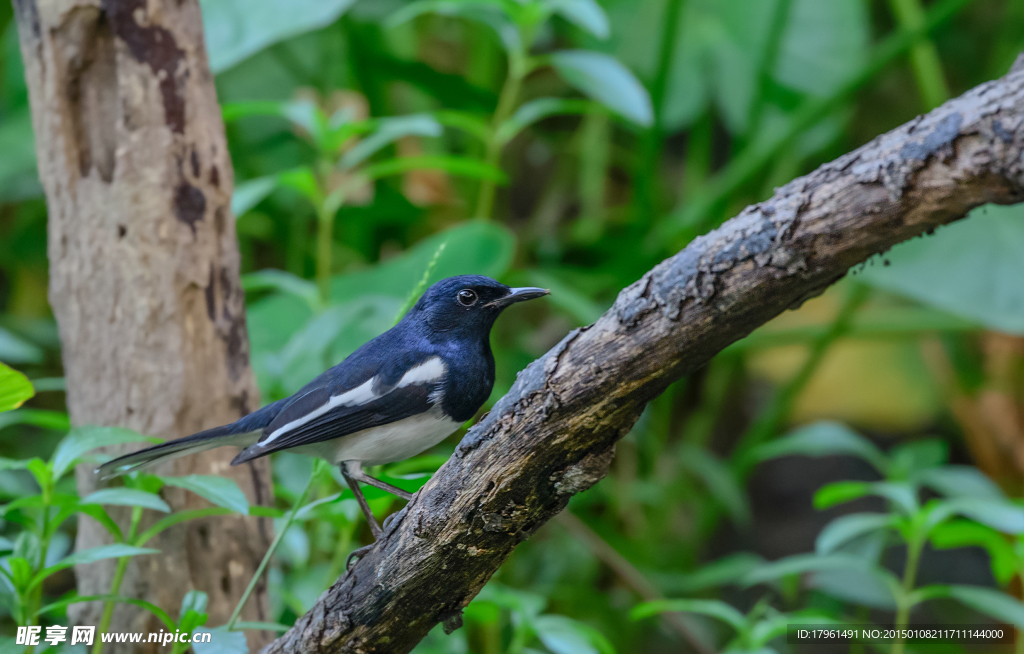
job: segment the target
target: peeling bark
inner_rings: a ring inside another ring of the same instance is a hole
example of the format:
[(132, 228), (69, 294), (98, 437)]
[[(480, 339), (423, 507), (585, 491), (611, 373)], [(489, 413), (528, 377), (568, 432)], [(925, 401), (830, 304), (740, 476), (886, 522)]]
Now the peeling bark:
[[(32, 109), (40, 173), (49, 210), (50, 299), (60, 330), (72, 423), (125, 426), (147, 434), (176, 437), (235, 420), (260, 404), (250, 364), (237, 246), (230, 204), (233, 175), (211, 73), (204, 48), (201, 16), (197, 0), (14, 0)], [(145, 599), (174, 613), (188, 589), (206, 591), (213, 625), (226, 621), (267, 547), (270, 526), (262, 521), (232, 517), (191, 523), (169, 530), (155, 543), (165, 554), (134, 559), (120, 594)], [(229, 469), (231, 453), (218, 451), (175, 461), (161, 470), (170, 474), (218, 474), (232, 477), (255, 503), (269, 503), (271, 489), (268, 462)], [(78, 568), (78, 590), (83, 595), (108, 593), (115, 562), (105, 561)], [(136, 608), (118, 604), (112, 629), (122, 631), (158, 630), (160, 625)], [(80, 549), (109, 542), (101, 526), (82, 517), (76, 545)], [(174, 509), (203, 506), (206, 502), (177, 488), (164, 491)], [(97, 625), (102, 607), (95, 603), (72, 606), (76, 622)], [(265, 620), (266, 594), (262, 588), (242, 619)], [(84, 466), (78, 472), (78, 489), (84, 496), (95, 488), (94, 474)]]
[(717, 352), (775, 316), (817, 294), (846, 274), (850, 267), (901, 242), (963, 217), (971, 208), (990, 202), (1006, 204), (1024, 201), (1024, 72), (1015, 68), (1006, 78), (985, 84), (777, 190), (770, 200), (751, 206), (718, 229), (699, 238), (622, 291), (612, 308), (592, 325), (572, 332), (559, 345), (521, 372), (513, 388), (463, 440), (453, 455), (389, 525), (377, 547), (322, 595), (312, 610), (263, 652), (408, 652), (438, 622), (457, 627), (461, 612), (514, 548), (566, 505), (570, 496), (592, 485), (605, 474), (614, 443), (628, 432), (646, 404), (674, 381), (704, 365)]

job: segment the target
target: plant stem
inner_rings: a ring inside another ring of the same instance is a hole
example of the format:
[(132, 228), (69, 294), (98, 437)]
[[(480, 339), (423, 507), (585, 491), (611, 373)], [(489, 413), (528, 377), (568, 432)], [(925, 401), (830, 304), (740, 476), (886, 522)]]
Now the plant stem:
[[(943, 73), (937, 49), (933, 41), (922, 34), (910, 50), (910, 59), (918, 87), (926, 110), (930, 110), (940, 105), (949, 98), (949, 91)], [(890, 6), (893, 14), (902, 29), (919, 30), (924, 23), (925, 13), (920, 0), (890, 0)]]
[(325, 305), (329, 302), (332, 266), (333, 244), (334, 214), (328, 211), (321, 205), (317, 212), (318, 227), (317, 234), (317, 246), (316, 277), (321, 303)]
[(751, 469), (754, 463), (748, 455), (753, 448), (771, 438), (789, 414), (793, 403), (810, 380), (831, 346), (849, 330), (854, 314), (867, 298), (870, 291), (869, 287), (854, 283), (828, 330), (811, 344), (809, 355), (799, 370), (790, 380), (772, 399), (770, 403), (741, 438), (732, 455), (733, 467), (741, 477), (746, 475)]
[[(103, 641), (99, 634), (106, 633), (110, 626), (115, 605), (114, 600), (107, 600), (105, 604), (100, 623), (97, 629), (92, 654), (101, 654), (103, 647)], [(118, 559), (109, 594), (114, 597), (118, 594), (131, 557), (125, 556)], [(133, 506), (128, 536), (125, 542), (133, 543), (143, 512), (143, 508)]]
[[(485, 160), (491, 166), (498, 167), (502, 150), (502, 146), (497, 137), (498, 128), (512, 115), (517, 103), (523, 80), (527, 72), (526, 53), (510, 53), (508, 63), (508, 72), (498, 99), (498, 103), (493, 118), (491, 135), (487, 144)], [(484, 179), (481, 183), (474, 217), (486, 219), (491, 218), (496, 188), (496, 183), (492, 180)]]
[(785, 129), (774, 131), (748, 145), (693, 198), (677, 208), (670, 217), (653, 230), (649, 245), (660, 249), (676, 240), (686, 242), (713, 226), (713, 209), (745, 184), (797, 137), (842, 105), (848, 97), (865, 85), (897, 58), (912, 47), (919, 39), (950, 18), (972, 0), (942, 0), (930, 7), (919, 29), (900, 30), (886, 38), (874, 51), (867, 64), (828, 96), (809, 98), (797, 108)]
[[(920, 558), (924, 543), (924, 538), (915, 535), (907, 542), (907, 557), (902, 584), (902, 593), (898, 603), (894, 626), (897, 631), (907, 627), (911, 606), (909, 602), (909, 597), (913, 590)], [(905, 643), (904, 639), (896, 639), (893, 644), (889, 654), (903, 654)]]
[(668, 0), (662, 20), (659, 42), (659, 52), (656, 72), (651, 84), (650, 93), (654, 114), (654, 122), (644, 133), (641, 140), (639, 163), (634, 179), (636, 187), (634, 209), (634, 214), (637, 219), (648, 222), (654, 219), (660, 210), (660, 190), (658, 180), (658, 165), (662, 154), (663, 136), (663, 105), (677, 39), (680, 17), (684, 8), (685, 0)]
[(320, 463), (318, 459), (306, 486), (298, 499), (286, 516), (282, 525), (254, 574), (250, 582), (236, 606), (226, 625), (227, 630), (232, 630), (240, 615), (245, 604), (258, 582), (277, 548), (294, 520), (297, 513), (303, 505), (318, 475)]

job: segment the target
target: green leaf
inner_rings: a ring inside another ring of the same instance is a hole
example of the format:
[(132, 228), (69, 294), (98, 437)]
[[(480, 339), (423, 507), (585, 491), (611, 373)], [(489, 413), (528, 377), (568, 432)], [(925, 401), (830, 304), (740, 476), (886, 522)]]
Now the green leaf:
[(692, 572), (671, 574), (662, 573), (652, 576), (656, 580), (658, 587), (668, 594), (690, 594), (709, 589), (737, 583), (752, 571), (765, 563), (764, 558), (749, 552), (738, 552), (704, 564)]
[(403, 137), (411, 135), (434, 137), (440, 136), (442, 132), (442, 127), (433, 117), (427, 114), (418, 114), (413, 115), (385, 118), (376, 121), (377, 126), (373, 133), (359, 142), (342, 156), (339, 163), (340, 169), (349, 169), (355, 167), (386, 146)]
[[(5, 112), (4, 118), (0, 125), (0, 151), (5, 154), (0, 160), (0, 202), (11, 203), (41, 196), (42, 192), (37, 171), (36, 156), (30, 112), (27, 103), (20, 108), (13, 108), (9, 113)], [(15, 66), (21, 68), (19, 60), (15, 59)]]
[(630, 620), (638, 620), (668, 612), (689, 612), (716, 618), (730, 625), (734, 630), (739, 631), (743, 629), (745, 624), (745, 617), (736, 609), (727, 603), (717, 600), (689, 599), (673, 599), (671, 600), (656, 600), (639, 604), (630, 611)]
[(222, 117), (225, 122), (232, 122), (242, 118), (257, 116), (270, 116), (286, 118), (285, 107), (287, 103), (272, 101), (242, 101), (240, 102), (225, 102), (221, 104)]
[(0, 429), (11, 425), (24, 424), (51, 430), (65, 432), (70, 429), (70, 421), (66, 412), (38, 409), (29, 409), (23, 408), (0, 413)]
[(83, 602), (108, 601), (133, 605), (147, 610), (159, 619), (172, 632), (175, 628), (175, 624), (168, 614), (156, 605), (146, 601), (133, 598), (114, 595), (101, 595), (81, 596), (75, 595), (50, 604), (39, 609), (35, 615), (39, 615), (65, 608), (70, 605)]
[(888, 589), (900, 589), (900, 583), (892, 573), (861, 557), (838, 553), (825, 555), (811, 554), (800, 554), (787, 557), (766, 564), (750, 573), (743, 581), (748, 586), (775, 580), (791, 575), (834, 570), (847, 570), (873, 576)]
[(610, 34), (608, 17), (601, 6), (594, 0), (547, 0), (546, 4), (557, 14), (599, 39), (606, 39)]
[(119, 488), (106, 488), (93, 492), (81, 500), (81, 504), (110, 505), (129, 506), (147, 508), (167, 513), (171, 510), (164, 500), (155, 494), (135, 489), (121, 487)]
[(231, 209), (236, 217), (240, 217), (252, 209), (273, 192), (278, 187), (278, 175), (270, 175), (249, 180), (236, 184), (231, 203)]
[(565, 50), (552, 53), (549, 58), (552, 65), (569, 85), (623, 117), (643, 127), (653, 125), (654, 116), (649, 93), (632, 73), (615, 58), (606, 54), (582, 50)]
[(968, 607), (999, 621), (1012, 624), (1019, 629), (1024, 629), (1024, 605), (1018, 599), (997, 590), (984, 587), (960, 585), (928, 586), (917, 591), (922, 598), (929, 599), (948, 597), (956, 600)]
[(0, 326), (0, 360), (12, 364), (41, 363), (44, 358), (44, 350), (37, 345)]
[(538, 98), (522, 104), (511, 117), (499, 126), (495, 134), (495, 140), (501, 144), (506, 144), (528, 126), (540, 120), (557, 115), (577, 115), (593, 112), (598, 107), (592, 102), (587, 100), (554, 98)]
[(160, 480), (165, 484), (188, 490), (206, 499), (214, 504), (231, 510), (241, 514), (248, 514), (249, 504), (244, 494), (234, 480), (225, 477), (201, 475), (189, 475), (180, 477), (159, 476)]
[(818, 535), (815, 545), (815, 551), (819, 554), (829, 554), (851, 540), (864, 535), (892, 526), (894, 522), (894, 516), (876, 513), (856, 513), (839, 517), (828, 524)]
[(942, 502), (932, 513), (938, 521), (943, 513), (948, 515), (959, 514), (1007, 534), (1024, 534), (1024, 509), (1005, 500), (993, 500), (970, 497), (958, 497)]
[(19, 407), (34, 395), (35, 391), (30, 381), (21, 373), (0, 362), (0, 412), (10, 411)]
[(883, 610), (894, 610), (896, 606), (892, 587), (881, 577), (851, 569), (822, 570), (814, 572), (808, 581), (808, 586), (840, 600), (851, 604)]
[(195, 654), (249, 654), (250, 651), (244, 634), (239, 631), (227, 631), (226, 627), (219, 627), (215, 629), (208, 629), (204, 627), (197, 628), (195, 633), (211, 633), (211, 642), (207, 643), (193, 641), (192, 646)]
[(833, 455), (843, 455), (856, 456), (865, 460), (884, 474), (888, 468), (887, 457), (875, 445), (845, 425), (836, 422), (822, 421), (802, 427), (781, 438), (758, 447), (753, 454), (759, 460), (791, 455), (801, 455), (815, 457)]
[(79, 459), (89, 452), (98, 448), (119, 444), (144, 442), (153, 443), (160, 443), (161, 439), (152, 438), (124, 428), (114, 427), (82, 426), (74, 428), (58, 445), (51, 461), (54, 479), (58, 480), (77, 463)]
[(948, 460), (948, 446), (945, 442), (935, 439), (927, 439), (919, 441), (902, 444), (895, 446), (889, 454), (890, 466), (887, 476), (892, 479), (906, 479), (919, 472), (940, 466)]
[[(172, 526), (186, 521), (208, 517), (224, 515), (228, 515), (233, 512), (229, 509), (218, 507), (208, 507), (208, 508), (180, 511), (172, 514), (158, 521), (144, 532), (136, 537), (133, 544), (137, 546), (143, 546), (152, 538), (164, 530)], [(250, 515), (258, 515), (254, 510)], [(256, 506), (251, 508), (255, 510)]]
[(319, 206), (322, 201), (321, 192), (316, 180), (316, 177), (311, 169), (305, 166), (301, 166), (296, 168), (278, 173), (277, 178), (279, 186), (292, 189), (299, 193), (315, 206)]
[(565, 616), (548, 614), (539, 616), (532, 621), (531, 625), (544, 646), (554, 654), (600, 654), (599, 649), (593, 643), (592, 634), (580, 623)]
[(394, 158), (367, 166), (359, 172), (361, 176), (371, 180), (393, 175), (403, 174), (411, 171), (428, 169), (441, 170), (456, 175), (478, 179), (486, 179), (502, 184), (507, 183), (507, 176), (499, 169), (485, 162), (473, 158), (444, 155), (420, 155)]
[(873, 495), (884, 497), (892, 502), (906, 515), (913, 515), (919, 508), (914, 487), (905, 483), (877, 482), (872, 483), (864, 482), (844, 482), (828, 484), (817, 491), (814, 498), (814, 506), (818, 509), (824, 509), (862, 497)]
[(321, 303), (315, 283), (297, 276), (289, 272), (273, 269), (265, 269), (244, 275), (241, 278), (243, 290), (247, 292), (274, 290), (300, 298), (314, 311), (318, 311), (321, 307)]
[(929, 539), (935, 549), (946, 549), (975, 546), (984, 548), (989, 555), (990, 567), (997, 582), (1001, 585), (1009, 583), (1016, 573), (1016, 558), (1013, 546), (1004, 535), (988, 526), (969, 520), (960, 519), (940, 524), (930, 532)]
[(883, 256), (891, 265), (880, 265), (881, 256), (872, 260), (859, 276), (862, 281), (978, 322), (996, 331), (1024, 335), (1024, 286), (1018, 282), (1024, 277), (1024, 257), (1019, 256), (1024, 249), (1024, 204), (1009, 206), (986, 205), (971, 212), (968, 218), (940, 228), (932, 235), (919, 238), (898, 245)]
[(142, 548), (119, 543), (97, 547), (79, 551), (62, 559), (57, 563), (40, 571), (33, 577), (30, 588), (39, 584), (47, 577), (55, 572), (75, 565), (92, 563), (100, 560), (150, 554), (160, 553), (160, 550), (149, 548)]
[(211, 69), (215, 74), (223, 71), (271, 45), (298, 35), (325, 27), (334, 23), (356, 0), (263, 0), (259, 2), (250, 2), (246, 0), (200, 0), (206, 44)]
[(480, 274), (499, 279), (509, 269), (515, 248), (515, 237), (508, 229), (492, 222), (468, 221), (422, 240), (407, 252), (380, 265), (360, 271), (333, 277), (331, 302), (342, 302), (366, 295), (368, 289), (372, 289), (374, 294), (395, 297), (401, 302), (416, 286), (441, 243), (448, 244), (436, 263), (429, 284), (446, 277), (467, 274)]
[(999, 487), (983, 473), (975, 467), (963, 465), (949, 465), (940, 467), (923, 470), (914, 477), (915, 482), (932, 489), (948, 497), (973, 497), (981, 499), (1005, 499), (1005, 495)]

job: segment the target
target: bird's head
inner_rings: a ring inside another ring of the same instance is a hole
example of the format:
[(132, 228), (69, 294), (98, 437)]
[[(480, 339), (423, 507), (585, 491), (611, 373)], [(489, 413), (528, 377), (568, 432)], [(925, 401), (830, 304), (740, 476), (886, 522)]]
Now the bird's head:
[(408, 314), (407, 318), (424, 321), (433, 329), (439, 331), (486, 335), (501, 311), (514, 303), (541, 297), (550, 293), (547, 289), (532, 287), (511, 288), (488, 277), (477, 275), (464, 275), (444, 279), (434, 284), (427, 290)]

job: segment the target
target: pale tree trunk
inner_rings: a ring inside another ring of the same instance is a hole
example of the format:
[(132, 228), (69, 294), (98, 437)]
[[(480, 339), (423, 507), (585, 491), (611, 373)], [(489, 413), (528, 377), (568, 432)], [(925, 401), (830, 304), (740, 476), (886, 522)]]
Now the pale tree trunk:
[[(49, 208), (50, 300), (60, 329), (72, 424), (118, 425), (161, 437), (177, 437), (236, 419), (258, 406), (258, 394), (251, 369), (233, 217), (230, 208), (233, 174), (204, 44), (200, 9), (195, 0), (14, 0), (36, 135), (39, 170)], [(146, 599), (176, 615), (183, 595), (192, 588), (208, 593), (212, 625), (225, 622), (267, 547), (270, 525), (251, 518), (233, 517), (194, 522), (168, 531), (155, 544), (164, 554), (134, 559), (120, 593)], [(161, 472), (172, 474), (212, 474), (231, 476), (255, 503), (269, 503), (271, 487), (267, 460), (230, 469), (231, 451), (216, 451), (170, 463)], [(108, 593), (114, 563), (78, 568), (78, 589), (82, 595)], [(160, 626), (131, 606), (118, 606), (112, 630), (156, 630)], [(81, 549), (109, 541), (104, 531), (93, 520), (82, 518), (76, 546)], [(98, 624), (101, 605), (80, 603), (72, 617), (80, 624)], [(205, 505), (198, 497), (179, 491), (165, 493), (175, 510)], [(248, 606), (244, 619), (267, 620), (265, 589)], [(97, 485), (89, 468), (78, 470), (78, 489), (84, 495)]]

